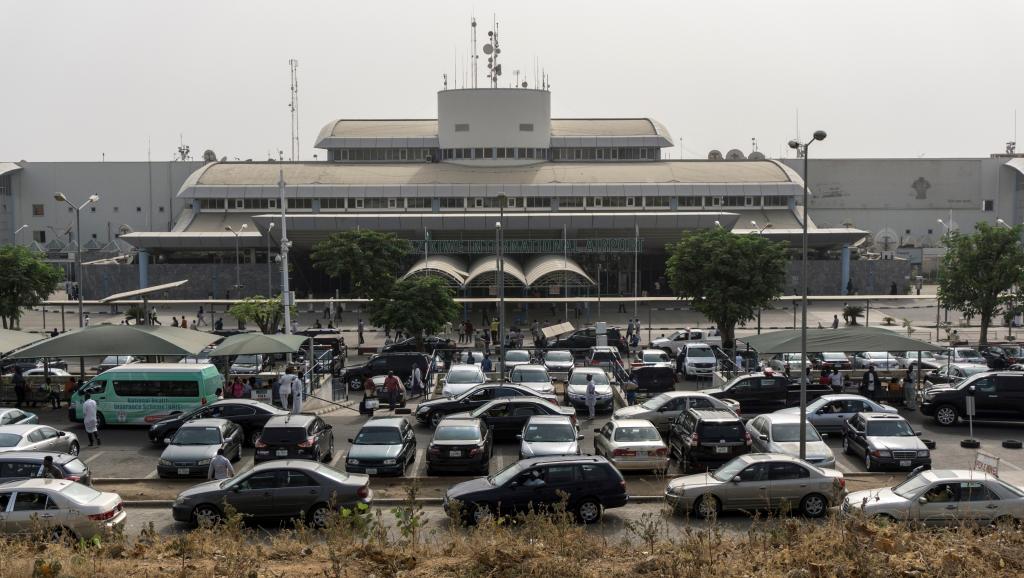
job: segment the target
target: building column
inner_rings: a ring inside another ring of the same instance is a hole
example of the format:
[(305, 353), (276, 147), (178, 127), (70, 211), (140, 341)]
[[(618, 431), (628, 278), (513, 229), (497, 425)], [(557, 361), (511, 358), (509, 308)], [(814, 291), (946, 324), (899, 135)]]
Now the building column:
[(139, 265), (139, 288), (142, 289), (148, 288), (149, 284), (148, 281), (148, 277), (149, 255), (148, 251), (140, 249), (138, 253)]
[(840, 294), (847, 295), (847, 289), (850, 278), (850, 259), (851, 253), (849, 245), (844, 245), (841, 252), (841, 281)]

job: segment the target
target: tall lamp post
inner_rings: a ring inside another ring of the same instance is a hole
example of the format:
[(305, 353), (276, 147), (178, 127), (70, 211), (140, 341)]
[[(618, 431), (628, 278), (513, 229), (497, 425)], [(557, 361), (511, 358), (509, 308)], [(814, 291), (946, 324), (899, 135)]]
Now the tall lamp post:
[[(758, 236), (763, 236), (764, 230), (774, 227), (772, 223), (766, 223), (763, 227), (758, 225), (757, 220), (751, 220), (750, 223), (757, 231)], [(760, 335), (761, 333), (761, 322), (762, 310), (759, 306), (757, 316), (757, 334)]]
[[(284, 313), (284, 334), (291, 334), (291, 314), (290, 309), (292, 302), (289, 286), (289, 268), (288, 255), (291, 244), (287, 237), (287, 232), (285, 186), (285, 182), (283, 178), (283, 168), (279, 172), (279, 201), (281, 224), (281, 278), (283, 313)], [(290, 363), (290, 354), (288, 359)]]
[(506, 201), (506, 197), (503, 193), (498, 195), (499, 205), (499, 220), (496, 224), (496, 246), (498, 293), (499, 303), (499, 332), (498, 336), (499, 344), (499, 360), (498, 364), (499, 372), (499, 379), (503, 381), (505, 374), (504, 369), (505, 337), (504, 265), (503, 236), (503, 211)]
[(247, 229), (247, 224), (242, 224), (240, 228), (236, 231), (233, 227), (229, 225), (225, 226), (225, 230), (231, 232), (233, 235), (235, 240), (236, 274), (236, 282), (235, 286), (236, 290), (241, 288), (242, 286), (240, 282), (240, 258), (239, 235)]
[(802, 143), (794, 139), (788, 142), (789, 147), (801, 152), (804, 160), (803, 189), (802, 242), (801, 281), (801, 320), (800, 401), (800, 438), (799, 455), (800, 459), (806, 459), (806, 431), (807, 385), (807, 317), (808, 295), (807, 269), (808, 257), (808, 153), (810, 145), (815, 141), (823, 141), (827, 135), (825, 131), (814, 131), (812, 140)]
[(81, 254), (82, 248), (80, 218), (80, 211), (89, 205), (96, 203), (99, 199), (99, 195), (96, 194), (90, 195), (86, 201), (80, 205), (76, 205), (69, 200), (64, 193), (59, 192), (54, 195), (55, 200), (59, 202), (63, 202), (75, 211), (76, 219), (76, 238), (78, 246), (76, 252), (76, 264), (78, 287), (78, 305), (79, 327), (83, 327), (84, 323), (83, 294), (82, 290), (83, 286), (83, 276)]
[(17, 245), (17, 237), (20, 232), (25, 229), (28, 228), (28, 224), (24, 224), (15, 231), (13, 235), (15, 245)]
[(272, 298), (273, 289), (272, 278), (272, 266), (273, 258), (271, 252), (271, 232), (277, 224), (274, 222), (270, 222), (268, 226), (267, 239), (267, 258), (268, 280), (268, 288), (267, 299)]

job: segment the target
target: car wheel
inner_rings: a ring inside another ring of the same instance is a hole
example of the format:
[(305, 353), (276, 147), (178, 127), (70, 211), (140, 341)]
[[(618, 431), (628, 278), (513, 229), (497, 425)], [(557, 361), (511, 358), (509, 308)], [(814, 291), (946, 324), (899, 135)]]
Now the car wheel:
[(579, 521), (585, 524), (591, 524), (597, 522), (601, 517), (602, 509), (601, 505), (596, 499), (590, 498), (586, 498), (576, 507), (576, 515)]
[(357, 379), (353, 379), (349, 381), (349, 387), (350, 391), (359, 391), (362, 387), (362, 383)]
[(105, 418), (102, 412), (98, 412), (100, 413), (97, 413), (97, 424), (99, 428), (104, 428), (106, 427), (106, 423)]
[(477, 525), (493, 514), (490, 506), (485, 503), (477, 503), (472, 505), (470, 520), (472, 524)]
[(956, 424), (959, 416), (956, 408), (950, 405), (943, 405), (936, 409), (934, 417), (937, 424), (944, 426), (952, 426)]
[(444, 415), (437, 411), (434, 411), (429, 414), (428, 421), (431, 428), (435, 429), (445, 417)]
[(79, 455), (80, 451), (80, 446), (77, 441), (73, 441), (69, 446), (68, 451), (69, 454), (75, 456)]
[(852, 452), (849, 442), (849, 438), (844, 435), (842, 443), (842, 447), (843, 453), (848, 455), (853, 453)]
[(221, 511), (215, 506), (208, 504), (202, 504), (194, 508), (192, 515), (193, 525), (197, 527), (204, 526), (213, 526), (218, 525), (222, 519)]
[(322, 529), (326, 527), (331, 513), (331, 511), (327, 504), (320, 503), (313, 506), (310, 510), (307, 519), (310, 525), (315, 528)]
[(869, 452), (865, 451), (865, 468), (868, 472), (873, 471), (874, 467), (871, 457)]
[(828, 508), (828, 502), (826, 498), (819, 494), (809, 494), (802, 499), (800, 506), (801, 511), (807, 518), (818, 518), (824, 516)]
[(696, 503), (694, 509), (697, 515), (705, 519), (710, 519), (717, 516), (720, 512), (721, 508), (721, 504), (717, 497), (708, 494), (700, 497)]
[(49, 533), (50, 541), (56, 543), (72, 544), (77, 541), (75, 533), (69, 529), (63, 526), (58, 526), (51, 529)]

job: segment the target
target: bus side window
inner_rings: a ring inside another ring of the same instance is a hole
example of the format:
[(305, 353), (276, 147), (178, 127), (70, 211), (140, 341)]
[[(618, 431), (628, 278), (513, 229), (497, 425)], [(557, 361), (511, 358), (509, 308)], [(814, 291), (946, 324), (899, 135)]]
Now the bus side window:
[(81, 394), (96, 394), (101, 393), (105, 390), (106, 382), (93, 380), (85, 385), (82, 389)]

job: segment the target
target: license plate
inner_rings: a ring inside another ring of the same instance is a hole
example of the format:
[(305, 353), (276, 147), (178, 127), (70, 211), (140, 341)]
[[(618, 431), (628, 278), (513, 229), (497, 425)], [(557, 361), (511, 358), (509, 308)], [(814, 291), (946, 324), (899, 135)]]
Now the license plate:
[(276, 456), (281, 457), (287, 457), (289, 452), (285, 449), (281, 450), (277, 450), (276, 452)]
[(191, 473), (190, 472), (189, 468), (178, 468), (177, 471), (178, 475), (188, 475)]
[(729, 448), (727, 447), (716, 447), (714, 452), (721, 454), (725, 454), (729, 452)]
[(377, 474), (377, 469), (375, 468), (367, 468), (366, 470), (366, 474), (369, 475), (373, 475)]
[(913, 464), (911, 460), (900, 460), (899, 462), (899, 466), (902, 467), (909, 467)]
[(458, 450), (454, 451), (450, 451), (450, 454), (449, 452), (450, 457), (462, 457), (462, 451)]

